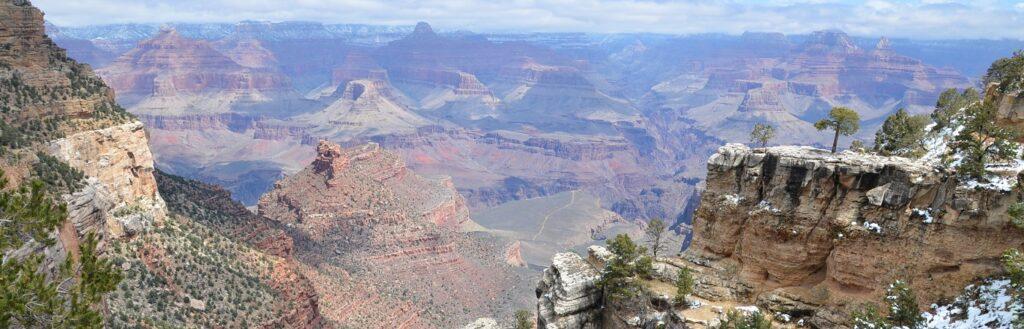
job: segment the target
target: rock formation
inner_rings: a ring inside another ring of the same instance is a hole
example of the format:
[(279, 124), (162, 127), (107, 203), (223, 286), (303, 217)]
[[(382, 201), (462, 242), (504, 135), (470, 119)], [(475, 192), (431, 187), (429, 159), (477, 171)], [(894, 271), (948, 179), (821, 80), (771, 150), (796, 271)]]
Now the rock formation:
[(345, 326), (430, 327), (448, 327), (465, 324), (482, 315), (506, 315), (524, 300), (520, 273), (506, 263), (505, 248), (492, 239), (482, 239), (459, 231), (474, 226), (464, 201), (448, 179), (428, 179), (412, 173), (400, 158), (372, 143), (343, 150), (338, 144), (322, 142), (317, 146), (317, 158), (305, 169), (278, 182), (273, 190), (262, 197), (259, 206), (259, 214), (288, 225), (296, 242), (296, 257), (307, 265), (305, 273), (310, 276), (324, 304), (325, 315), (332, 323)]
[(540, 328), (599, 328), (601, 313), (601, 293), (596, 283), (600, 277), (600, 271), (593, 265), (588, 263), (576, 253), (559, 253), (553, 257), (551, 266), (545, 269), (536, 289), (538, 301), (538, 324)]
[(979, 278), (1001, 273), (1000, 253), (1024, 242), (1024, 234), (1012, 227), (1005, 209), (1018, 198), (1017, 192), (968, 187), (939, 168), (908, 159), (851, 153), (831, 154), (823, 150), (795, 147), (752, 149), (730, 143), (709, 159), (707, 187), (694, 219), (694, 240), (686, 255), (715, 283), (697, 291), (705, 296), (751, 302), (775, 312), (797, 312), (819, 327), (843, 326), (851, 309), (863, 302), (879, 300), (886, 286), (897, 279), (909, 282), (923, 306), (958, 294), (965, 286)]

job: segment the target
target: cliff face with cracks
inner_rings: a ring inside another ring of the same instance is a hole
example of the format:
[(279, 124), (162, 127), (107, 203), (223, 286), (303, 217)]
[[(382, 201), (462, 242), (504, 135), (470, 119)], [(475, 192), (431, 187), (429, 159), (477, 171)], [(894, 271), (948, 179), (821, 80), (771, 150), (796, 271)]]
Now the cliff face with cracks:
[(847, 311), (863, 302), (879, 300), (886, 285), (898, 279), (909, 282), (923, 306), (954, 295), (978, 278), (1001, 274), (1000, 253), (1011, 247), (1019, 247), (1024, 240), (1024, 234), (1011, 225), (1005, 209), (1020, 198), (1019, 193), (966, 187), (940, 169), (906, 159), (850, 153), (830, 154), (822, 150), (796, 147), (753, 149), (730, 143), (709, 159), (707, 187), (694, 219), (694, 240), (686, 255), (713, 284), (698, 285), (697, 294), (710, 298), (753, 302), (770, 310), (796, 313), (822, 328), (844, 324)]

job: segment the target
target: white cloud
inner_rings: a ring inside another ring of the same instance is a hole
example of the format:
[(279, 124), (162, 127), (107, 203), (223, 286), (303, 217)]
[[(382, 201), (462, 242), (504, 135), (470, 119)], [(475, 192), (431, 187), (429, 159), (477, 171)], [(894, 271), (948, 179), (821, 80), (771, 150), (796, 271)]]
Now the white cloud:
[(551, 1), (529, 0), (301, 0), (289, 1), (267, 0), (34, 0), (46, 12), (48, 19), (60, 25), (81, 25), (134, 22), (230, 22), (244, 20), (303, 20), (329, 23), (404, 24), (427, 21), (442, 29), (459, 29), (484, 32), (497, 31), (546, 31), (696, 33), (710, 32), (739, 33), (746, 31), (771, 31), (787, 33), (805, 33), (816, 30), (838, 28), (858, 35), (929, 38), (1024, 38), (1024, 6), (1016, 1), (990, 0), (959, 2), (948, 0), (875, 0), (864, 2), (848, 0), (733, 0), (710, 2), (691, 0), (567, 0)]

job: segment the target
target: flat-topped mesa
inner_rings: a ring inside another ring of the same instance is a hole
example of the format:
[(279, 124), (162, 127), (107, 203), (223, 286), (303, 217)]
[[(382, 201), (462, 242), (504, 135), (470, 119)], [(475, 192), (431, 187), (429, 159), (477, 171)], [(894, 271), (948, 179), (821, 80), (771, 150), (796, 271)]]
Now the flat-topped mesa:
[(707, 186), (693, 220), (694, 240), (685, 255), (696, 263), (722, 271), (703, 271), (718, 274), (732, 289), (698, 288), (698, 293), (710, 298), (723, 298), (754, 302), (773, 311), (806, 309), (812, 322), (827, 328), (846, 322), (848, 309), (865, 301), (878, 301), (887, 285), (898, 279), (908, 281), (923, 306), (955, 295), (974, 280), (1002, 273), (999, 257), (1004, 250), (1022, 245), (1024, 234), (1011, 225), (1005, 209), (1017, 200), (1020, 193), (965, 187), (942, 169), (908, 159), (844, 152), (837, 154), (807, 147), (779, 147), (755, 149), (729, 143), (708, 160)]

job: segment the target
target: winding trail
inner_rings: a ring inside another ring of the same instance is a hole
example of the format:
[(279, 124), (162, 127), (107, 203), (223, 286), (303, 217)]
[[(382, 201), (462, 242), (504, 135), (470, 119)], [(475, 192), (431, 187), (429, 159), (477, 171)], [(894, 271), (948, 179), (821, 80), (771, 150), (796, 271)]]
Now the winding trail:
[(571, 198), (570, 202), (548, 213), (544, 218), (540, 227), (539, 231), (530, 239), (535, 241), (542, 233), (548, 221), (553, 214), (560, 211), (565, 209), (574, 204), (575, 200), (575, 195), (576, 189), (571, 191)]

